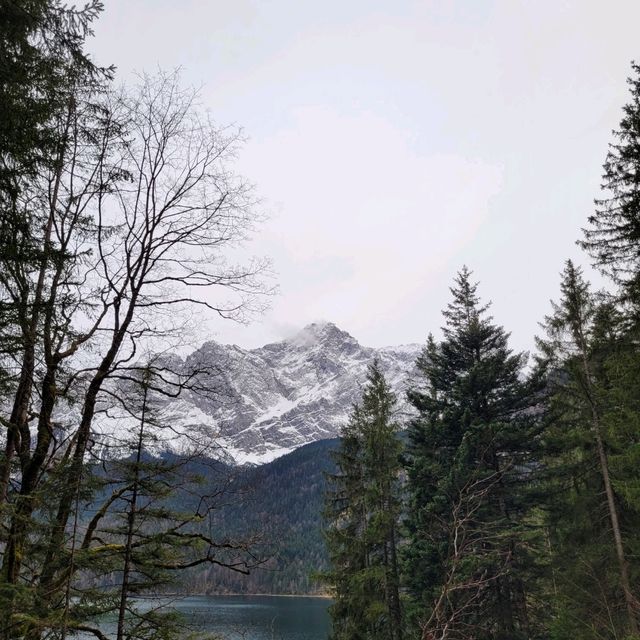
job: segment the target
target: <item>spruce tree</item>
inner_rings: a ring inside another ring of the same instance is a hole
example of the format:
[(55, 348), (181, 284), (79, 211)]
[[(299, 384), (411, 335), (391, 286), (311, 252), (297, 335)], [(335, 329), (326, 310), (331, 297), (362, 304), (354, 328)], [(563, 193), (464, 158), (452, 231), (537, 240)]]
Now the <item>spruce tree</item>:
[(110, 70), (97, 68), (83, 50), (84, 41), (91, 32), (91, 25), (102, 9), (101, 0), (92, 0), (79, 9), (66, 6), (58, 0), (1, 0), (0, 5), (0, 130), (0, 212), (3, 216), (10, 211), (25, 178), (31, 179), (46, 167), (51, 167), (61, 142), (55, 121), (68, 107), (70, 85), (82, 75), (87, 83), (101, 75), (110, 74)]
[(364, 498), (364, 474), (362, 462), (362, 443), (360, 435), (360, 409), (356, 406), (351, 413), (348, 423), (342, 427), (340, 434), (340, 448), (331, 454), (337, 468), (336, 473), (328, 476), (328, 487), (325, 498), (324, 517), (327, 523), (325, 537), (331, 569), (321, 577), (331, 586), (334, 599), (330, 612), (333, 623), (333, 640), (365, 640), (368, 626), (364, 619), (364, 612), (368, 604), (369, 593), (359, 578), (367, 568), (367, 556), (364, 535), (366, 528), (366, 506)]
[(409, 502), (407, 526), (409, 537), (404, 556), (407, 580), (413, 603), (412, 618), (420, 628), (423, 638), (471, 638), (512, 640), (537, 637), (534, 609), (528, 593), (537, 589), (532, 552), (539, 543), (528, 493), (534, 482), (536, 436), (539, 421), (533, 408), (537, 383), (522, 380), (526, 354), (514, 354), (508, 347), (508, 334), (493, 322), (479, 298), (469, 270), (465, 267), (458, 275), (451, 290), (453, 299), (445, 311), (444, 339), (438, 343), (431, 335), (417, 363), (420, 378), (408, 396), (418, 415), (409, 424), (408, 475)]
[(632, 63), (633, 76), (628, 79), (632, 98), (624, 108), (624, 114), (618, 130), (614, 132), (615, 142), (610, 145), (604, 166), (603, 184), (604, 196), (596, 201), (596, 212), (588, 218), (589, 225), (584, 231), (584, 239), (579, 243), (594, 259), (596, 265), (622, 287), (624, 298), (634, 304), (636, 323), (640, 318), (640, 253), (640, 65)]
[(197, 438), (179, 454), (167, 453), (166, 442), (176, 436), (172, 425), (176, 417), (166, 398), (178, 396), (182, 382), (157, 358), (139, 367), (132, 367), (113, 391), (114, 404), (108, 408), (113, 420), (123, 420), (130, 427), (120, 438), (114, 434), (105, 445), (110, 451), (100, 464), (86, 465), (77, 486), (76, 521), (66, 534), (64, 547), (44, 566), (31, 604), (20, 636), (34, 640), (41, 637), (43, 626), (53, 638), (79, 634), (101, 637), (105, 617), (114, 620), (113, 640), (171, 640), (185, 635), (186, 623), (164, 600), (140, 603), (139, 597), (183, 590), (185, 586), (181, 579), (187, 570), (209, 565), (248, 574), (250, 566), (262, 563), (255, 539), (247, 534), (232, 535), (215, 527), (214, 516), (230, 480), (218, 462), (207, 458), (211, 450)]
[(109, 70), (97, 68), (83, 51), (83, 44), (102, 8), (100, 0), (92, 0), (80, 9), (66, 7), (58, 0), (22, 0), (18, 2), (2, 0), (0, 4), (0, 157), (0, 390), (14, 395), (14, 406), (9, 420), (2, 420), (2, 426), (7, 432), (4, 442), (4, 453), (0, 455), (0, 510), (5, 502), (8, 478), (22, 418), (33, 385), (37, 346), (44, 341), (41, 331), (46, 295), (43, 290), (52, 277), (52, 263), (62, 264), (69, 259), (69, 254), (54, 245), (50, 209), (57, 207), (55, 179), (46, 180), (49, 176), (60, 175), (69, 138), (70, 116), (80, 87), (85, 92), (99, 87), (110, 74)]
[[(596, 439), (603, 494), (607, 496), (608, 521), (615, 546), (616, 584), (624, 593), (626, 628), (638, 635), (638, 585), (634, 583), (633, 568), (637, 565), (638, 543), (630, 534), (636, 521), (631, 516), (631, 525), (627, 525), (626, 520), (640, 508), (637, 474), (638, 449), (640, 445), (638, 375), (640, 368), (640, 66), (632, 62), (632, 75), (629, 79), (630, 97), (604, 163), (603, 194), (596, 202), (596, 210), (589, 218), (581, 245), (592, 257), (596, 266), (619, 286), (613, 303), (597, 304), (588, 296), (587, 307), (592, 315), (581, 319), (585, 325), (583, 369), (589, 368), (590, 376), (583, 371), (582, 400), (593, 405), (592, 434)], [(619, 626), (617, 606), (614, 616), (607, 606), (607, 619), (614, 635)], [(611, 597), (611, 580), (606, 580), (602, 595), (605, 600)], [(564, 274), (562, 308), (567, 299), (566, 289), (568, 273)], [(616, 524), (616, 510), (623, 514)]]
[(396, 400), (385, 379), (378, 363), (370, 366), (360, 405), (355, 406), (348, 422), (341, 431), (341, 447), (334, 454), (338, 472), (329, 477), (330, 487), (326, 497), (325, 517), (328, 523), (326, 538), (331, 567), (324, 577), (333, 589), (335, 599), (330, 609), (334, 640), (402, 640), (402, 618), (397, 550), (398, 539), (397, 526), (400, 512), (399, 485), (401, 443), (397, 436), (398, 425), (392, 420)]
[(561, 298), (543, 324), (547, 336), (538, 340), (542, 361), (548, 370), (549, 384), (548, 412), (549, 422), (545, 436), (546, 451), (545, 464), (548, 471), (547, 509), (557, 598), (556, 633), (557, 638), (615, 638), (638, 634), (638, 599), (640, 574), (632, 561), (640, 549), (640, 486), (637, 470), (640, 459), (639, 399), (637, 391), (638, 361), (624, 344), (624, 319), (609, 298), (593, 296), (579, 269), (568, 260), (562, 276)]

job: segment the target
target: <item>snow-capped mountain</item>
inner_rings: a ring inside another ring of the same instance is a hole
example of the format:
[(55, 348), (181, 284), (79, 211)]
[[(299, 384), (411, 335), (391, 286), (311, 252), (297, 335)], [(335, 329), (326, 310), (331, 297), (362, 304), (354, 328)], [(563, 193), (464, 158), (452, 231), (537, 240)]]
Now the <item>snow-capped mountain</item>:
[[(368, 365), (377, 357), (390, 384), (398, 396), (400, 415), (405, 410), (404, 391), (420, 348), (419, 344), (377, 349), (362, 346), (350, 335), (332, 323), (313, 323), (290, 338), (255, 349), (243, 349), (234, 345), (223, 345), (210, 340), (186, 358), (183, 364), (186, 370), (204, 366), (215, 369), (215, 374), (210, 377), (211, 391), (205, 394), (186, 393), (163, 409), (164, 416), (171, 421), (172, 435), (166, 442), (171, 449), (179, 450), (183, 445), (180, 440), (196, 433), (215, 440), (224, 452), (238, 463), (264, 463), (305, 444), (337, 435), (339, 428), (346, 420), (352, 406), (359, 398)], [(102, 422), (100, 430), (105, 434), (114, 428), (112, 421)], [(120, 429), (126, 425), (120, 420)]]

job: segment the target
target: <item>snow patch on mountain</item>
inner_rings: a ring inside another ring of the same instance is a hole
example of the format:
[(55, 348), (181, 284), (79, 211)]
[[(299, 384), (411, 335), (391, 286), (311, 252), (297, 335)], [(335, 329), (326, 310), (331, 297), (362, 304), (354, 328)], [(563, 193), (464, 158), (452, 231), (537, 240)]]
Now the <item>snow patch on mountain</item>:
[[(310, 324), (292, 337), (254, 349), (243, 349), (235, 345), (223, 345), (211, 340), (185, 358), (184, 369), (204, 366), (214, 371), (209, 377), (209, 392), (205, 394), (186, 393), (162, 408), (163, 418), (171, 426), (158, 437), (157, 447), (181, 453), (199, 445), (208, 445), (223, 453), (225, 458), (238, 464), (263, 464), (310, 442), (336, 436), (360, 396), (368, 365), (377, 358), (399, 400), (399, 420), (407, 410), (405, 398), (406, 382), (413, 372), (420, 346), (415, 344), (377, 349), (362, 346), (351, 335), (329, 322)], [(135, 428), (129, 420), (113, 416), (100, 418), (96, 426), (101, 438), (119, 434), (125, 437)]]

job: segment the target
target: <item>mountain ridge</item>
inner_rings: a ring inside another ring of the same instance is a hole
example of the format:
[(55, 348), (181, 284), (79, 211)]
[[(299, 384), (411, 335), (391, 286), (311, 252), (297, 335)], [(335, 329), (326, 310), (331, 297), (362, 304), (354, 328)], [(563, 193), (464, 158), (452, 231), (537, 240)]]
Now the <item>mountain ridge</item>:
[[(414, 344), (377, 348), (363, 346), (352, 336), (331, 322), (316, 322), (306, 326), (291, 337), (253, 349), (207, 341), (180, 361), (185, 371), (201, 368), (215, 371), (205, 381), (210, 393), (198, 394), (188, 391), (164, 407), (165, 420), (172, 425), (171, 435), (162, 446), (177, 452), (184, 450), (193, 436), (216, 444), (222, 457), (234, 464), (264, 464), (311, 442), (335, 437), (346, 420), (353, 404), (359, 399), (361, 387), (365, 380), (368, 365), (377, 359), (398, 399), (399, 414), (406, 413), (405, 386), (415, 367), (415, 360), (422, 347)], [(113, 421), (101, 421), (100, 430), (106, 435), (114, 429), (128, 430), (127, 421), (122, 418), (116, 426)]]

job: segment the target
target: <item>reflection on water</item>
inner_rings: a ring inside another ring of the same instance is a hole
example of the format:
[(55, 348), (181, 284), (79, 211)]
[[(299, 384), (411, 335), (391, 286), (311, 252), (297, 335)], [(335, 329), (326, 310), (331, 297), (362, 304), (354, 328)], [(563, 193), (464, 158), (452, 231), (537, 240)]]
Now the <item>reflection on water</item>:
[(329, 618), (327, 609), (331, 601), (326, 598), (270, 596), (199, 596), (173, 600), (170, 605), (181, 613), (189, 625), (196, 631), (219, 635), (227, 640), (326, 640), (329, 632)]
[[(211, 639), (238, 640), (327, 640), (330, 628), (328, 610), (331, 600), (325, 598), (285, 596), (193, 596), (181, 598), (136, 598), (135, 607), (142, 612), (153, 609), (174, 609), (182, 615), (184, 626), (184, 638), (189, 637), (195, 632), (196, 637)], [(107, 638), (116, 638), (116, 618), (113, 614), (102, 619), (99, 627)], [(95, 636), (81, 631), (76, 637), (80, 640), (95, 640)]]

